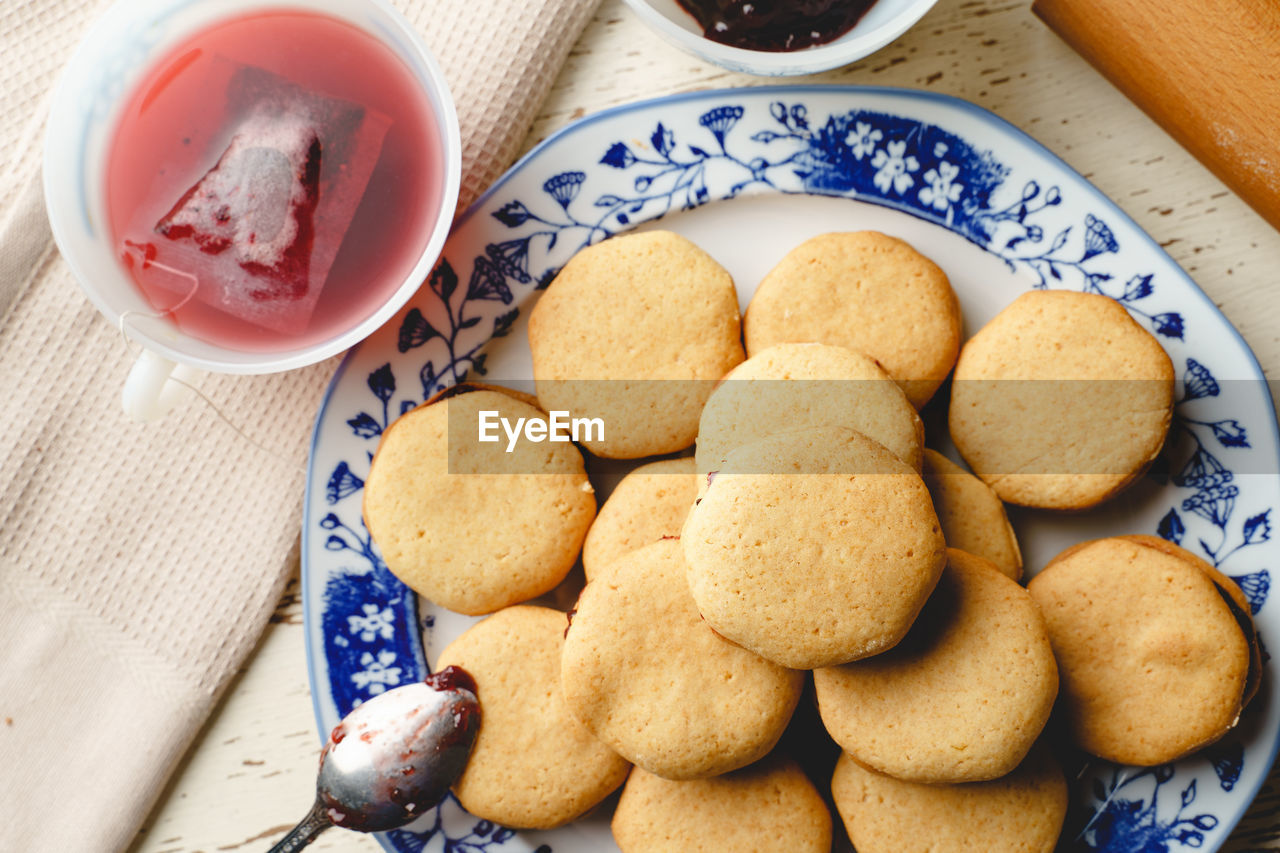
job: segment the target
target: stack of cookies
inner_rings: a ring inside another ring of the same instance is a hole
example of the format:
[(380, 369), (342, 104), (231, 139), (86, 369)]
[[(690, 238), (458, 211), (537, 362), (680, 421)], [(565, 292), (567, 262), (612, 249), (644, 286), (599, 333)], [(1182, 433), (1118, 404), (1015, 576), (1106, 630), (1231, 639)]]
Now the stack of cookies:
[[(454, 793), (474, 815), (517, 828), (554, 828), (583, 815), (622, 785), (612, 830), (623, 852), (692, 850), (829, 851), (833, 803), (858, 851), (1052, 851), (1067, 811), (1067, 787), (1057, 755), (1069, 744), (1111, 761), (1152, 766), (1174, 760), (1222, 737), (1257, 688), (1260, 655), (1245, 599), (1232, 582), (1192, 554), (1159, 538), (1131, 536), (1083, 542), (1060, 554), (1024, 588), (1022, 558), (1004, 503), (1057, 511), (1095, 507), (1133, 483), (1161, 451), (1172, 415), (1173, 373), (1167, 354), (1117, 303), (1098, 295), (1035, 290), (1020, 297), (965, 343), (958, 303), (944, 272), (905, 242), (873, 232), (820, 235), (789, 252), (760, 284), (743, 318), (732, 278), (715, 260), (678, 234), (654, 231), (612, 238), (572, 258), (535, 306), (528, 325), (538, 397), (475, 384), (455, 387), (402, 417), (383, 437), (365, 487), (365, 520), (390, 569), (423, 597), (464, 614), (487, 615), (445, 649), (436, 665), (461, 665), (475, 676), (484, 717), (477, 747)], [(577, 443), (487, 442), (475, 427), (486, 414), (547, 426), (559, 411), (604, 425)], [(973, 473), (927, 446), (919, 411), (953, 373), (948, 414), (950, 437)], [(639, 463), (598, 510), (582, 453)], [(525, 603), (559, 586), (580, 557), (586, 582), (569, 614)], [(832, 759), (813, 780), (813, 743), (829, 745)], [(1056, 707), (1062, 735), (1043, 736)]]

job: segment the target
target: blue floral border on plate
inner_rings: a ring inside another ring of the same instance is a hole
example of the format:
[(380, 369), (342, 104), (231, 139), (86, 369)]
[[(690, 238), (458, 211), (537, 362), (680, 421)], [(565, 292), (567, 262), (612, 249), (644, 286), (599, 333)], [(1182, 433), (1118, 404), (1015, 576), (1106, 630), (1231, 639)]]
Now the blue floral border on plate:
[[(547, 285), (566, 259), (582, 247), (666, 213), (757, 191), (848, 197), (900, 210), (958, 233), (1028, 276), (1033, 287), (1069, 288), (1111, 296), (1173, 348), (1185, 339), (1187, 314), (1162, 305), (1162, 282), (1173, 270), (1210, 304), (1166, 256), (1164, 268), (1123, 269), (1115, 224), (1139, 230), (1122, 212), (1031, 138), (976, 106), (933, 93), (848, 87), (773, 87), (683, 95), (620, 107), (585, 119), (547, 139), (508, 174), (532, 167), (542, 151), (585, 126), (622, 116), (699, 105), (696, 116), (653, 121), (588, 153), (582, 168), (547, 173), (538, 195), (510, 196), (505, 177), (473, 205), (454, 228), (460, 233), (474, 217), (491, 216), (502, 236), (460, 263), (448, 247), (426, 286), (395, 321), (397, 352), (420, 354), (417, 375), (396, 377), (390, 362), (369, 372), (367, 405), (345, 420), (353, 436), (368, 442), (365, 458), (344, 460), (325, 472), (310, 471), (304, 525), (318, 524), (323, 547), (353, 563), (326, 579), (320, 625), (329, 677), (323, 687), (339, 713), (390, 687), (426, 673), (415, 598), (385, 567), (352, 505), (377, 439), (396, 416), (467, 375), (486, 373), (484, 344), (511, 331), (524, 298)], [(1252, 448), (1250, 433), (1276, 429), (1273, 409), (1269, 426), (1243, 423), (1244, 413), (1204, 412), (1223, 390), (1206, 357), (1183, 356), (1174, 431), (1187, 451), (1167, 473), (1180, 498), (1152, 532), (1199, 550), (1217, 567), (1271, 538), (1270, 506), (1242, 517), (1236, 510), (1238, 453)], [(1223, 819), (1195, 807), (1198, 779), (1175, 783), (1176, 764), (1139, 772), (1096, 767), (1086, 788), (1093, 801), (1081, 805), (1074, 845), (1083, 849), (1162, 851), (1201, 847)], [(1010, 181), (1011, 167), (986, 148), (933, 123), (881, 109), (862, 109), (856, 103), (886, 97), (964, 111), (996, 126), (993, 137), (1002, 143), (1011, 135), (1059, 166), (1055, 179)], [(452, 800), (407, 831), (387, 834), (388, 849), (418, 852), (435, 840), (447, 851), (505, 850), (513, 832), (467, 816)], [(1207, 754), (1221, 790), (1232, 791), (1246, 761), (1244, 743), (1230, 737)], [(1271, 577), (1265, 567), (1235, 576), (1256, 614), (1266, 605)], [(1089, 211), (1070, 222), (1061, 215), (1064, 199), (1084, 183)], [(314, 619), (308, 538), (304, 529), (303, 576), (309, 637)], [(835, 95), (846, 98), (850, 108), (816, 115), (805, 102)], [(333, 394), (355, 352), (340, 367), (317, 417), (312, 457)], [(1176, 813), (1160, 807), (1159, 794), (1169, 784), (1180, 791)], [(318, 515), (311, 501), (318, 476), (328, 510)], [(319, 697), (314, 649), (309, 646), (313, 695)]]

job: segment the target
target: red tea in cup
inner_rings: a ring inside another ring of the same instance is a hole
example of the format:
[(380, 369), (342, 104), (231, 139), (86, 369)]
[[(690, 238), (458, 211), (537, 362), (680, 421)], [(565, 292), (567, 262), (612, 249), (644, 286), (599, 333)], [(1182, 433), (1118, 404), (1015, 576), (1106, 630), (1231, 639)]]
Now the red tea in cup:
[(186, 39), (154, 65), (125, 101), (108, 154), (106, 195), (111, 238), (118, 258), (154, 309), (168, 313), (183, 332), (227, 348), (259, 352), (306, 348), (332, 338), (369, 316), (401, 286), (418, 261), (436, 218), (444, 166), (431, 106), (405, 62), (375, 38), (346, 22), (310, 12), (285, 10), (224, 20)]

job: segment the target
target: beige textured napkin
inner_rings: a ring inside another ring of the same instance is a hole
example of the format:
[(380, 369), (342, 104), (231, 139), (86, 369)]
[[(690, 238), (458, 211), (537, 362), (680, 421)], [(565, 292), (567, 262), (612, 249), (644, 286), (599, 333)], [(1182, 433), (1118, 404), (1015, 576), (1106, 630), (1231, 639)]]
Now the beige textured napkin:
[[(0, 851), (114, 850), (126, 846), (229, 678), (252, 649), (296, 557), (306, 447), (314, 412), (335, 362), (268, 378), (207, 376), (200, 387), (231, 420), (287, 459), (256, 450), (198, 401), (155, 426), (130, 423), (122, 415), (118, 394), (132, 359), (119, 334), (87, 303), (51, 243), (37, 176), (46, 95), (80, 34), (105, 0), (2, 0), (0, 8), (0, 645)], [(463, 203), (473, 198), (506, 167), (597, 0), (395, 0), (441, 60), (457, 103), (463, 138)]]

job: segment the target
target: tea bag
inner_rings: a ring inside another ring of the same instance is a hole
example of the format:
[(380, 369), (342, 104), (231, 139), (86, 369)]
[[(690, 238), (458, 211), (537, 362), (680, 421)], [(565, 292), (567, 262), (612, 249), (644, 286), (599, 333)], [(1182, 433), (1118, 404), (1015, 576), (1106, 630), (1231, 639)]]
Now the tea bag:
[(226, 79), (226, 131), (206, 136), (215, 161), (154, 224), (154, 240), (142, 249), (141, 273), (150, 283), (178, 293), (195, 288), (194, 298), (250, 323), (286, 334), (304, 331), (379, 157), (390, 119), (363, 106), (310, 91), (266, 70), (219, 59), (213, 74)]
[(191, 240), (204, 254), (220, 255), (226, 251), (241, 269), (230, 272), (238, 282), (232, 290), (257, 301), (296, 300), (306, 295), (314, 237), (313, 217), (319, 196), (319, 178), (322, 148), (316, 129), (302, 116), (288, 112), (280, 114), (257, 108), (240, 126), (215, 166), (193, 187), (155, 227), (156, 232), (171, 240)]

